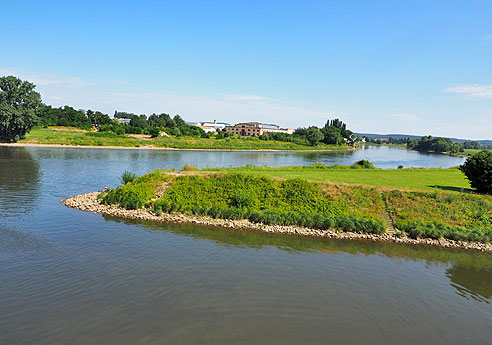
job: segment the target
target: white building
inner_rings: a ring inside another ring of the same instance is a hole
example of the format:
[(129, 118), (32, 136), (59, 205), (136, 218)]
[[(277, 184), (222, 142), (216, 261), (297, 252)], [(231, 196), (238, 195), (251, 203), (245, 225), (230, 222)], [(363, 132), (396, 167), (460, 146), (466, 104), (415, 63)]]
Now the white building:
[(216, 132), (217, 129), (222, 130), (227, 126), (230, 126), (230, 124), (221, 122), (217, 122), (217, 120), (212, 121), (214, 122), (206, 122), (208, 121), (203, 122), (199, 122), (193, 123), (193, 125), (202, 129), (206, 132)]

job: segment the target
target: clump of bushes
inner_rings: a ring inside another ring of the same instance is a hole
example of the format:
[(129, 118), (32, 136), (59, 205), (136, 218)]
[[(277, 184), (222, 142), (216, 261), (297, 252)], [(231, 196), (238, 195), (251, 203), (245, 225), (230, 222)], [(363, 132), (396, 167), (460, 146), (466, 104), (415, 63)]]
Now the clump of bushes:
[(375, 168), (373, 164), (370, 161), (366, 160), (362, 159), (364, 160), (360, 160), (351, 165), (351, 168), (356, 169), (373, 169)]
[(232, 219), (248, 219), (255, 223), (302, 226), (319, 229), (335, 228), (347, 231), (356, 231), (368, 233), (382, 233), (385, 229), (384, 222), (376, 217), (354, 212), (345, 201), (332, 199), (323, 191), (319, 185), (300, 179), (290, 179), (281, 181), (260, 177), (238, 174), (226, 174), (224, 175), (198, 176), (180, 176), (172, 183), (162, 197), (152, 203), (153, 208), (156, 213), (180, 212), (186, 214), (207, 215), (213, 218)]
[(419, 238), (428, 238), (435, 239), (444, 238), (459, 241), (480, 242), (489, 243), (492, 239), (492, 229), (482, 229), (478, 228), (472, 229), (467, 229), (457, 226), (453, 226), (439, 222), (426, 222), (419, 219), (408, 221), (399, 221), (395, 222), (395, 227), (407, 233), (409, 237), (416, 239)]
[(153, 198), (156, 192), (158, 185), (165, 181), (170, 179), (170, 176), (159, 170), (153, 172), (137, 178), (115, 189), (112, 189), (106, 192), (101, 193), (102, 197), (102, 204), (115, 204), (128, 209), (137, 209), (142, 207)]

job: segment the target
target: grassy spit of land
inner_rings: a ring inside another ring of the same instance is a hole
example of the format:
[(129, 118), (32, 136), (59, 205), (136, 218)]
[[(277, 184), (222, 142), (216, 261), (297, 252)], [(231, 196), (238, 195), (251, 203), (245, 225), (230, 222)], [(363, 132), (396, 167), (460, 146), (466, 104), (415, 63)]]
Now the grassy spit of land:
[(110, 147), (133, 148), (146, 148), (210, 150), (290, 150), (301, 151), (322, 150), (333, 151), (338, 150), (342, 151), (349, 150), (348, 146), (328, 145), (321, 143), (316, 146), (300, 145), (295, 143), (270, 140), (261, 140), (252, 137), (228, 138), (219, 139), (182, 136), (163, 136), (156, 138), (151, 138), (145, 135), (120, 135), (110, 132), (101, 132), (89, 131), (67, 127), (51, 127), (49, 128), (34, 128), (31, 132), (27, 134), (24, 140), (18, 142), (22, 145), (60, 145), (88, 147)]
[[(95, 208), (89, 210), (111, 214), (108, 210), (115, 210), (116, 215), (133, 217), (137, 213), (142, 219), (142, 212), (147, 213), (147, 219), (176, 220), (176, 215), (194, 222), (211, 224), (203, 219), (213, 220), (212, 224), (222, 226), (236, 222), (236, 226), (271, 231), (346, 238), (365, 238), (410, 243), (424, 243), (441, 246), (471, 248), (492, 252), (492, 197), (464, 192), (469, 185), (457, 169), (401, 169), (397, 170), (363, 169), (352, 167), (314, 165), (310, 167), (288, 167), (282, 168), (250, 167), (179, 172), (158, 170), (138, 178), (113, 190), (99, 194), (97, 202), (95, 193), (91, 200)], [(72, 207), (87, 209), (81, 200), (67, 199), (66, 204)]]

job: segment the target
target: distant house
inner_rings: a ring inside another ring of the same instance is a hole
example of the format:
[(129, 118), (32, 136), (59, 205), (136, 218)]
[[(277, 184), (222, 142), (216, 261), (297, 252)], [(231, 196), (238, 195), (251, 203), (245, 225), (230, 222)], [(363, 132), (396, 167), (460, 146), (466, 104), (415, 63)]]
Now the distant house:
[(264, 134), (275, 133), (282, 133), (291, 134), (295, 131), (293, 129), (285, 128), (280, 128), (280, 126), (273, 124), (267, 124), (256, 122), (248, 122), (244, 123), (239, 123), (233, 126), (228, 126), (225, 128), (227, 132), (238, 135), (242, 136), (246, 136), (257, 137)]
[(229, 123), (217, 122), (217, 120), (212, 121), (214, 122), (206, 122), (208, 121), (202, 122), (196, 122), (191, 125), (193, 125), (202, 129), (206, 132), (215, 132), (218, 130), (216, 129), (222, 130), (228, 126), (230, 126), (230, 124)]

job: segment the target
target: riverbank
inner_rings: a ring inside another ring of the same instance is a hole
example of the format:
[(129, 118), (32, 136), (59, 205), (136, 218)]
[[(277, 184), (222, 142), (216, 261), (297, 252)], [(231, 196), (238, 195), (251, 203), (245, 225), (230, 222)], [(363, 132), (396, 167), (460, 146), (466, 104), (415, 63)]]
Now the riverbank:
[[(298, 171), (302, 177), (286, 178), (282, 174), (285, 168), (268, 168), (277, 174), (273, 177), (236, 172), (237, 168), (232, 168), (221, 171), (198, 170), (190, 167), (182, 171), (158, 170), (137, 178), (126, 173), (123, 186), (101, 193), (98, 197), (102, 205), (111, 205), (122, 210), (122, 216), (126, 215), (125, 210), (140, 210), (170, 220), (178, 213), (184, 218), (189, 217), (201, 223), (200, 217), (212, 217), (215, 225), (231, 224), (261, 230), (263, 225), (272, 226), (268, 231), (291, 233), (300, 232), (320, 236), (326, 232), (337, 234), (343, 232), (360, 234), (351, 237), (384, 240), (387, 235), (415, 240), (419, 243), (449, 243), (453, 246), (457, 243), (475, 243), (477, 248), (488, 248), (492, 240), (492, 197), (456, 191), (446, 192), (427, 192), (357, 184), (335, 183), (326, 180), (319, 182), (309, 181), (310, 173), (317, 170), (330, 172), (332, 170), (347, 176), (356, 171), (369, 172), (395, 173), (402, 179), (407, 179), (415, 170), (385, 170), (368, 167), (361, 169), (361, 164), (356, 163), (350, 167), (336, 166), (331, 167), (316, 165)], [(83, 203), (78, 202), (76, 208), (84, 208)], [(438, 174), (446, 169), (432, 169)]]
[(490, 244), (461, 241), (455, 241), (441, 238), (439, 239), (413, 239), (406, 236), (401, 236), (394, 233), (371, 234), (367, 233), (348, 232), (344, 232), (332, 230), (322, 230), (296, 226), (272, 225), (267, 225), (260, 223), (253, 223), (246, 219), (237, 220), (225, 219), (216, 219), (204, 216), (177, 214), (169, 214), (165, 213), (159, 214), (148, 209), (141, 208), (135, 210), (125, 209), (115, 205), (104, 205), (98, 199), (99, 191), (70, 197), (61, 201), (68, 207), (84, 211), (116, 217), (157, 222), (167, 222), (196, 224), (238, 230), (249, 230), (291, 235), (319, 237), (348, 240), (366, 240), (378, 242), (384, 241), (412, 245), (423, 245), (447, 248), (454, 248), (492, 252), (492, 245)]
[[(102, 146), (86, 145), (55, 144), (43, 144), (27, 142), (20, 142), (16, 143), (0, 143), (0, 146), (9, 147), (24, 147), (59, 148), (95, 149), (107, 149), (130, 150), (156, 150), (179, 151), (217, 151), (246, 152), (312, 152), (315, 150), (299, 149), (238, 149), (216, 148), (185, 148), (163, 147), (158, 147), (151, 145), (127, 146), (116, 146), (106, 145)], [(356, 148), (348, 147), (349, 148), (337, 149), (317, 149), (316, 152), (356, 151)]]
[(31, 146), (36, 145), (50, 145), (48, 147), (72, 147), (95, 148), (113, 148), (160, 149), (170, 150), (174, 149), (187, 150), (235, 151), (330, 151), (338, 151), (342, 152), (355, 150), (355, 148), (344, 145), (328, 145), (321, 143), (315, 146), (303, 145), (292, 142), (288, 142), (273, 140), (261, 140), (255, 137), (240, 137), (236, 136), (224, 138), (204, 138), (193, 136), (175, 136), (167, 135), (154, 138), (134, 135), (120, 135), (110, 132), (101, 132), (77, 129), (66, 127), (58, 127), (54, 128), (35, 128), (30, 132), (26, 134), (26, 138), (15, 145)]

